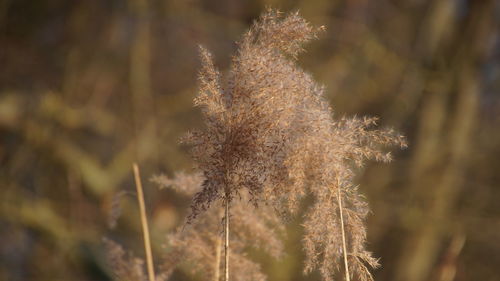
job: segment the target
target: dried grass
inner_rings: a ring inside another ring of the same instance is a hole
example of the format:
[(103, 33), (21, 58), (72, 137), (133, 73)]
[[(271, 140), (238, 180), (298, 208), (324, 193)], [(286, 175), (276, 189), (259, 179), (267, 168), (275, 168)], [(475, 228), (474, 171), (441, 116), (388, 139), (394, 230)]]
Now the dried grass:
[[(335, 118), (332, 109), (324, 97), (324, 88), (316, 83), (313, 78), (296, 64), (297, 57), (303, 50), (302, 45), (315, 38), (323, 28), (312, 27), (296, 13), (285, 14), (269, 9), (250, 29), (240, 41), (228, 75), (224, 78), (214, 65), (212, 56), (205, 48), (199, 47), (202, 66), (199, 75), (200, 91), (193, 103), (202, 110), (205, 123), (205, 129), (189, 132), (182, 141), (189, 145), (199, 173), (190, 175), (179, 173), (174, 178), (158, 177), (154, 180), (188, 196), (192, 195), (191, 211), (184, 230), (180, 229), (167, 237), (170, 253), (166, 256), (162, 272), (165, 279), (179, 265), (188, 261), (193, 272), (206, 274), (210, 280), (219, 280), (221, 271), (229, 281), (229, 271), (237, 273), (230, 280), (266, 280), (259, 266), (245, 257), (245, 247), (259, 246), (275, 257), (282, 256), (283, 246), (277, 235), (283, 228), (283, 222), (276, 214), (295, 215), (302, 199), (309, 194), (315, 201), (305, 213), (303, 247), (306, 255), (304, 273), (318, 269), (324, 281), (329, 281), (344, 268), (346, 281), (353, 277), (361, 281), (373, 280), (367, 266), (374, 268), (380, 264), (365, 248), (366, 234), (365, 219), (369, 209), (353, 182), (355, 169), (371, 159), (386, 162), (391, 161), (391, 155), (382, 149), (387, 146), (406, 147), (405, 139), (390, 129), (375, 129), (376, 118)], [(222, 248), (222, 231), (225, 235), (225, 244)], [(224, 264), (220, 257), (226, 248)], [(232, 234), (228, 232), (231, 218)]]

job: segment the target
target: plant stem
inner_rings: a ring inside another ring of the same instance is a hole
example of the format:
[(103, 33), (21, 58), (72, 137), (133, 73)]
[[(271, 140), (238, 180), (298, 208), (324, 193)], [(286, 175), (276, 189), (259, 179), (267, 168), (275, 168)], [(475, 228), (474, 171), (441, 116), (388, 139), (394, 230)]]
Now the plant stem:
[(339, 208), (341, 225), (342, 243), (343, 249), (343, 253), (345, 269), (345, 279), (346, 281), (350, 281), (350, 277), (348, 265), (347, 255), (347, 251), (345, 233), (344, 226), (342, 201), (341, 198), (341, 194), (340, 185), (338, 185), (338, 189), (337, 196)]
[(144, 244), (146, 255), (147, 265), (148, 271), (149, 281), (155, 281), (155, 277), (153, 263), (153, 259), (150, 241), (149, 229), (147, 219), (143, 191), (138, 165), (135, 162), (133, 165), (133, 169), (135, 181), (137, 192), (137, 197), (140, 209), (142, 229), (143, 230)]
[(225, 272), (225, 281), (229, 281), (229, 198), (230, 197), (226, 196), (225, 205), (225, 242), (224, 246), (225, 252), (225, 264), (224, 268)]
[[(220, 281), (220, 271), (221, 259), (222, 241), (222, 237), (221, 235), (217, 235), (216, 246), (216, 261), (214, 271), (214, 280), (212, 281)], [(218, 217), (220, 217), (222, 216), (224, 212), (222, 208), (219, 211)]]
[(216, 259), (214, 271), (214, 277), (213, 281), (219, 281), (220, 279), (220, 269), (221, 257), (222, 239), (221, 235), (218, 235), (216, 242)]

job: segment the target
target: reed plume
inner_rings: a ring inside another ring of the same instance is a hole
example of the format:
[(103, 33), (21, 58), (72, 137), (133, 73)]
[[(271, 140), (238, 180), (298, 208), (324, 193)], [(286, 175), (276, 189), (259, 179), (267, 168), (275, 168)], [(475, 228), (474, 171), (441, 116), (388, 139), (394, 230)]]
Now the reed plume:
[[(299, 204), (305, 196), (310, 196), (315, 200), (305, 212), (303, 244), (305, 255), (304, 273), (318, 269), (324, 281), (331, 281), (339, 272), (344, 272), (347, 281), (354, 277), (361, 281), (373, 280), (367, 266), (378, 267), (378, 261), (365, 248), (366, 234), (365, 219), (369, 209), (353, 182), (356, 169), (369, 160), (388, 162), (393, 158), (383, 148), (389, 146), (406, 146), (405, 139), (390, 129), (375, 129), (377, 118), (334, 118), (333, 111), (324, 97), (324, 88), (316, 83), (313, 78), (296, 64), (297, 56), (303, 51), (302, 45), (314, 38), (323, 28), (314, 28), (296, 13), (285, 15), (269, 9), (250, 29), (238, 43), (238, 50), (228, 74), (224, 79), (214, 65), (211, 54), (204, 48), (200, 47), (202, 66), (199, 75), (200, 92), (193, 102), (202, 110), (206, 128), (188, 133), (182, 140), (190, 146), (198, 173), (191, 174), (179, 173), (173, 178), (161, 176), (153, 180), (192, 198), (191, 212), (184, 227), (167, 236), (167, 244), (170, 250), (165, 257), (159, 280), (167, 280), (176, 267), (189, 263), (192, 273), (202, 273), (213, 281), (229, 280), (229, 271), (238, 272), (231, 279), (241, 281), (262, 280), (266, 278), (258, 265), (246, 257), (245, 248), (259, 247), (276, 257), (282, 256), (283, 246), (278, 234), (283, 230), (283, 222), (277, 214), (283, 217), (297, 214)], [(116, 257), (124, 256), (115, 246)], [(126, 264), (126, 260), (119, 258), (119, 264)], [(233, 230), (230, 235), (229, 219)]]
[(127, 253), (121, 245), (107, 238), (103, 238), (103, 242), (105, 246), (106, 250), (107, 257), (115, 280), (132, 281), (147, 281), (147, 275), (144, 269), (144, 260), (136, 257), (131, 252)]
[(324, 89), (296, 64), (296, 58), (303, 50), (302, 45), (315, 37), (324, 28), (314, 28), (296, 13), (285, 15), (269, 9), (250, 29), (240, 41), (228, 75), (223, 79), (214, 65), (211, 54), (200, 46), (202, 65), (199, 76), (200, 90), (194, 102), (202, 110), (206, 128), (191, 132), (182, 140), (191, 146), (191, 152), (199, 170), (203, 173), (202, 190), (195, 194), (191, 206), (190, 222), (215, 204), (230, 205), (234, 198), (244, 192), (248, 192), (250, 201), (257, 206), (262, 202), (271, 202), (283, 213), (296, 214), (301, 198), (311, 194), (315, 201), (305, 215), (303, 244), (306, 255), (305, 268), (306, 273), (318, 268), (324, 280), (332, 280), (344, 258), (346, 280), (352, 275), (358, 276), (360, 280), (372, 280), (371, 276), (365, 265), (378, 266), (377, 260), (364, 248), (366, 233), (364, 222), (368, 209), (366, 204), (353, 184), (354, 168), (361, 166), (369, 159), (387, 162), (391, 160), (391, 154), (383, 151), (381, 147), (391, 145), (406, 146), (404, 138), (393, 131), (372, 129), (376, 122), (376, 118), (334, 118), (333, 112), (324, 96)]

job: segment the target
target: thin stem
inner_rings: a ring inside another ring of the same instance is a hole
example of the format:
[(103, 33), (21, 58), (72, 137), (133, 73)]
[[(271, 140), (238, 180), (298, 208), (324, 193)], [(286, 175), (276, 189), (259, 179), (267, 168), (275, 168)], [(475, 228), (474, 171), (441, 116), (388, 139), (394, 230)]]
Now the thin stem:
[(229, 281), (229, 200), (227, 196), (226, 195), (225, 206), (225, 242), (224, 246), (225, 252), (225, 264), (224, 268), (225, 272), (225, 281)]
[[(219, 233), (219, 235), (217, 235), (216, 246), (216, 259), (214, 271), (214, 281), (219, 281), (220, 279), (220, 269), (221, 259), (222, 241), (222, 237)], [(224, 211), (221, 209), (220, 209), (218, 217), (220, 217), (222, 216)]]
[(219, 235), (217, 236), (216, 245), (216, 259), (214, 271), (214, 277), (213, 281), (219, 281), (220, 279), (220, 269), (221, 257), (222, 239), (221, 235)]
[(153, 264), (153, 259), (150, 241), (149, 229), (148, 224), (144, 200), (143, 190), (138, 166), (135, 162), (133, 165), (133, 169), (135, 181), (137, 192), (137, 197), (140, 209), (142, 229), (143, 230), (144, 244), (146, 255), (147, 265), (148, 271), (149, 281), (155, 281), (155, 276)]
[(345, 269), (345, 276), (346, 281), (350, 281), (350, 277), (348, 265), (347, 254), (346, 239), (344, 226), (342, 201), (341, 198), (341, 194), (340, 185), (338, 185), (338, 189), (337, 196), (339, 208), (341, 225), (342, 242), (343, 250), (343, 254)]

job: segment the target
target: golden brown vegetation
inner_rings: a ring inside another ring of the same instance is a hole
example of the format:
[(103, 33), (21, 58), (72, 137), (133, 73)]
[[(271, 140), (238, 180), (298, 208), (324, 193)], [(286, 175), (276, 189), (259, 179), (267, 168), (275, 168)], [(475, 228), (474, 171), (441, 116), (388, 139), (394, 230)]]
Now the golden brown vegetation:
[[(334, 121), (341, 122), (343, 116), (380, 116), (381, 127), (390, 126), (407, 135), (411, 146), (406, 151), (394, 150), (396, 161), (382, 165), (369, 160), (363, 168), (350, 167), (357, 176), (353, 179), (370, 204), (371, 215), (367, 217), (367, 249), (372, 250), (384, 266), (371, 272), (376, 280), (401, 281), (440, 281), (487, 280), (499, 275), (498, 217), (500, 149), (499, 42), (500, 12), (496, 1), (389, 0), (375, 1), (326, 0), (202, 1), (157, 1), (145, 0), (115, 1), (14, 1), (6, 0), (0, 6), (0, 280), (60, 280), (103, 281), (111, 279), (112, 273), (105, 261), (101, 238), (103, 234), (124, 246), (122, 264), (129, 264), (127, 276), (146, 278), (146, 261), (142, 244), (140, 211), (135, 196), (131, 164), (138, 161), (145, 176), (163, 173), (171, 177), (178, 170), (191, 171), (192, 162), (184, 146), (177, 145), (178, 137), (190, 128), (203, 128), (199, 108), (193, 108), (191, 102), (197, 91), (195, 80), (198, 67), (197, 44), (202, 43), (213, 53), (225, 87), (231, 67), (231, 54), (235, 54), (239, 45), (233, 43), (269, 4), (287, 11), (299, 9), (303, 17), (315, 25), (329, 27), (301, 54), (284, 56), (311, 72), (315, 80), (325, 84), (325, 97), (335, 110)], [(296, 208), (296, 215), (278, 210), (287, 220), (284, 258), (277, 260), (259, 250), (250, 250), (248, 258), (261, 266), (260, 272), (272, 280), (321, 280), (320, 264), (308, 275), (301, 275), (306, 254), (300, 242), (304, 234), (305, 219), (315, 202), (313, 194), (307, 194)], [(170, 250), (165, 239), (165, 233), (174, 233), (188, 211), (189, 197), (169, 189), (157, 190), (151, 182), (144, 182), (144, 193), (150, 228), (152, 252), (159, 274)], [(186, 257), (172, 272), (170, 279), (178, 281), (205, 280), (203, 273), (191, 274), (191, 264)], [(348, 202), (336, 193), (339, 219), (347, 216)], [(349, 226), (341, 220), (346, 240), (337, 251), (343, 254), (349, 251)], [(343, 256), (335, 264), (340, 268), (336, 279), (345, 279)], [(257, 193), (258, 207), (275, 207), (266, 199)], [(107, 232), (106, 212), (115, 211), (109, 222), (117, 224)], [(132, 251), (139, 258), (143, 274), (135, 269)], [(206, 212), (223, 207), (217, 198)], [(235, 228), (231, 226), (230, 249), (236, 241)], [(234, 213), (239, 196), (234, 196), (230, 212)], [(217, 221), (224, 241), (221, 213)], [(347, 255), (349, 271), (353, 272), (350, 259)], [(224, 269), (219, 269), (219, 278), (225, 275)], [(224, 263), (223, 253), (216, 256)], [(232, 214), (231, 225), (238, 219)], [(238, 273), (231, 268), (232, 278)]]
[[(164, 185), (173, 184), (187, 194), (196, 186), (203, 188), (194, 194), (188, 223), (196, 226), (184, 232), (180, 231), (168, 238), (177, 260), (181, 254), (194, 263), (193, 268), (206, 273), (214, 280), (218, 280), (222, 246), (218, 219), (224, 209), (224, 280), (229, 280), (229, 268), (236, 273), (232, 280), (264, 280), (263, 276), (253, 264), (238, 256), (245, 246), (265, 244), (275, 248), (278, 241), (271, 235), (263, 235), (261, 231), (270, 233), (258, 219), (244, 214), (252, 211), (243, 209), (241, 201), (253, 202), (255, 214), (261, 213), (266, 204), (273, 205), (278, 213), (296, 214), (299, 203), (306, 195), (313, 195), (314, 203), (305, 215), (303, 244), (306, 255), (304, 273), (319, 268), (324, 280), (332, 280), (343, 256), (347, 281), (351, 273), (361, 281), (373, 279), (365, 264), (375, 267), (379, 264), (365, 248), (366, 232), (364, 222), (368, 209), (353, 183), (353, 167), (362, 165), (367, 159), (390, 162), (391, 155), (380, 150), (382, 146), (394, 145), (405, 146), (404, 138), (390, 130), (374, 130), (375, 118), (350, 118), (334, 119), (332, 110), (323, 97), (323, 88), (294, 63), (304, 44), (315, 37), (319, 29), (313, 28), (296, 13), (285, 15), (270, 9), (257, 21), (238, 44), (239, 48), (227, 78), (224, 82), (208, 51), (200, 47), (202, 66), (199, 77), (200, 91), (194, 104), (202, 108), (206, 129), (199, 131), (192, 131), (183, 141), (191, 145), (191, 152), (202, 175), (196, 175), (191, 178), (181, 174), (179, 179), (162, 181)], [(245, 239), (229, 242), (230, 219), (233, 228), (247, 233)], [(207, 215), (198, 222), (197, 216)], [(264, 240), (254, 239), (259, 237), (268, 237)], [(176, 263), (169, 261), (170, 266)]]

